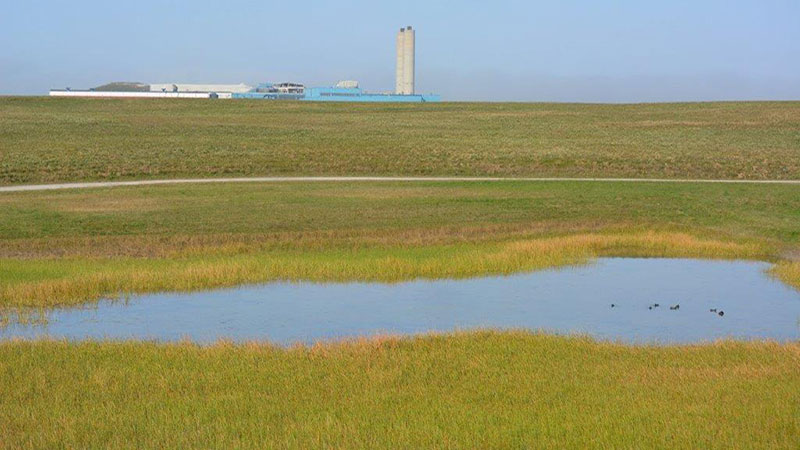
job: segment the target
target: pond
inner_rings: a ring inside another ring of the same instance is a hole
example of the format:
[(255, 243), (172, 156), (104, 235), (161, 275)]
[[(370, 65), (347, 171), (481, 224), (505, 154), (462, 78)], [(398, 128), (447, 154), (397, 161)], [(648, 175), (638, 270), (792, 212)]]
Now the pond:
[(770, 264), (759, 262), (646, 258), (600, 258), (587, 265), (506, 276), (451, 280), (420, 280), (398, 283), (277, 283), (201, 292), (140, 295), (125, 301), (104, 301), (93, 307), (52, 310), (45, 325), (12, 324), (0, 330), (0, 339), (46, 336), (75, 339), (128, 338), (167, 341), (186, 339), (204, 343), (227, 337), (236, 341), (267, 340), (279, 343), (310, 342), (327, 339), (380, 334), (403, 334), (483, 328), (522, 328), (564, 334), (587, 334), (593, 337), (633, 343), (685, 343), (709, 341), (718, 338), (800, 340), (800, 293), (765, 274)]

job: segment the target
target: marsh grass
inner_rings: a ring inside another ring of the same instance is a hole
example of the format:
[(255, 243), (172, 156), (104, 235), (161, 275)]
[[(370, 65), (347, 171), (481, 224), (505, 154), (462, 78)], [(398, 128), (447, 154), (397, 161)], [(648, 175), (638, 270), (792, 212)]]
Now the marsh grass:
[(800, 290), (800, 262), (794, 261), (781, 261), (775, 265), (770, 269), (770, 273), (782, 281)]
[(800, 438), (800, 343), (748, 342), (721, 342), (684, 346), (628, 346), (578, 337), (561, 337), (520, 331), (476, 332), (398, 338), (389, 336), (283, 348), (264, 343), (197, 345), (189, 343), (24, 341), (0, 342), (0, 447), (7, 448), (588, 448), (795, 448)]
[(49, 310), (43, 307), (15, 307), (0, 307), (0, 330), (12, 325), (35, 326), (45, 326), (49, 321)]
[(506, 274), (583, 263), (596, 256), (627, 256), (733, 258), (751, 259), (768, 257), (770, 249), (762, 244), (751, 242), (726, 242), (677, 233), (644, 232), (632, 234), (582, 234), (558, 237), (487, 243), (466, 243), (440, 246), (331, 249), (256, 253), (165, 259), (80, 259), (0, 260), (3, 277), (0, 286), (0, 305), (11, 306), (44, 307), (85, 303), (122, 294), (164, 291), (188, 291), (278, 280), (339, 281), (374, 281), (393, 282), (413, 279), (460, 278), (475, 276)]

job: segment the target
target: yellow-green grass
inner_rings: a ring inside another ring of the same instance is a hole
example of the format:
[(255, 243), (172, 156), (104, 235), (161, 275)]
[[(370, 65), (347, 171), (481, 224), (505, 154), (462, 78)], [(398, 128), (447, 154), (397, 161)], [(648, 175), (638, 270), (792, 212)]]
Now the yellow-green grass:
[(769, 249), (762, 245), (698, 239), (685, 234), (652, 232), (632, 234), (586, 234), (495, 243), (440, 245), (423, 247), (340, 249), (292, 251), (279, 250), (243, 254), (155, 259), (110, 258), (100, 259), (72, 258), (52, 260), (3, 260), (0, 264), (3, 274), (3, 284), (0, 293), (0, 305), (33, 307), (78, 304), (121, 293), (139, 293), (161, 291), (184, 291), (276, 280), (344, 281), (397, 281), (418, 278), (459, 278), (482, 275), (511, 273), (585, 262), (591, 257), (603, 255), (636, 255), (678, 257), (735, 258), (751, 259), (768, 257)]
[(781, 261), (771, 269), (771, 273), (788, 284), (792, 285), (798, 289), (800, 289), (800, 262), (794, 261)]
[(611, 229), (616, 231), (689, 230), (722, 239), (761, 239), (791, 246), (800, 242), (800, 185), (741, 185), (674, 183), (508, 182), (426, 182), (422, 183), (271, 183), (151, 186), (42, 192), (0, 193), (0, 257), (23, 258), (134, 256), (139, 257), (182, 256), (210, 251), (243, 252), (258, 250), (378, 246), (417, 246), (558, 235)]
[[(274, 280), (395, 280), (501, 274), (583, 262), (595, 256), (672, 256), (777, 260), (797, 247), (800, 231), (800, 187), (779, 185), (738, 185), (547, 182), (506, 182), (502, 183), (408, 183), (193, 185), (6, 194), (0, 197), (0, 304), (4, 306), (49, 306), (74, 304), (122, 293), (201, 289)], [(796, 272), (775, 269), (783, 280), (797, 284)]]
[(285, 349), (258, 343), (236, 345), (224, 342), (209, 346), (131, 342), (0, 342), (0, 448), (575, 448), (796, 448), (800, 438), (800, 343), (728, 342), (687, 346), (629, 346), (576, 337), (561, 337), (521, 332), (475, 332), (401, 338), (385, 337)]
[(788, 179), (800, 179), (800, 102), (751, 102), (621, 105), (445, 103), (435, 104), (350, 104), (291, 102), (20, 98), (0, 98), (0, 184), (36, 183), (87, 180), (265, 175), (461, 175)]

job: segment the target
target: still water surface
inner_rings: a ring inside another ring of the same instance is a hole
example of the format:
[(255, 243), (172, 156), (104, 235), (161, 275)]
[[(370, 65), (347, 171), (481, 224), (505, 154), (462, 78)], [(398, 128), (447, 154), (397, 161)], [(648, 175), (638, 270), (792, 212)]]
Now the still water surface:
[[(198, 342), (211, 342), (223, 337), (235, 340), (267, 340), (284, 343), (387, 333), (399, 334), (478, 328), (523, 328), (560, 333), (584, 333), (595, 337), (634, 343), (688, 343), (722, 338), (800, 340), (800, 293), (765, 274), (770, 265), (759, 262), (670, 259), (602, 258), (588, 265), (507, 276), (459, 280), (415, 281), (392, 284), (372, 283), (278, 283), (193, 293), (142, 295), (125, 302), (102, 302), (95, 307), (55, 310), (48, 315), (49, 324), (36, 326), (11, 325), (0, 331), (0, 340), (12, 337), (123, 338), (174, 340), (188, 338)], [(708, 311), (713, 308), (724, 311), (724, 317)]]

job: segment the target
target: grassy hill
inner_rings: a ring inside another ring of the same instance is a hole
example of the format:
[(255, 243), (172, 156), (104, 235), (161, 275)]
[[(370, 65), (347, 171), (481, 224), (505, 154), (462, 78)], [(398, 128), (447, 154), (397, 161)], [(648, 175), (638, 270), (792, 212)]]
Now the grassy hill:
[(0, 98), (0, 184), (38, 183), (86, 180), (268, 175), (431, 175), (613, 177), (800, 179), (800, 102), (773, 102), (613, 105), (564, 104), (343, 104), (292, 102), (20, 98)]

